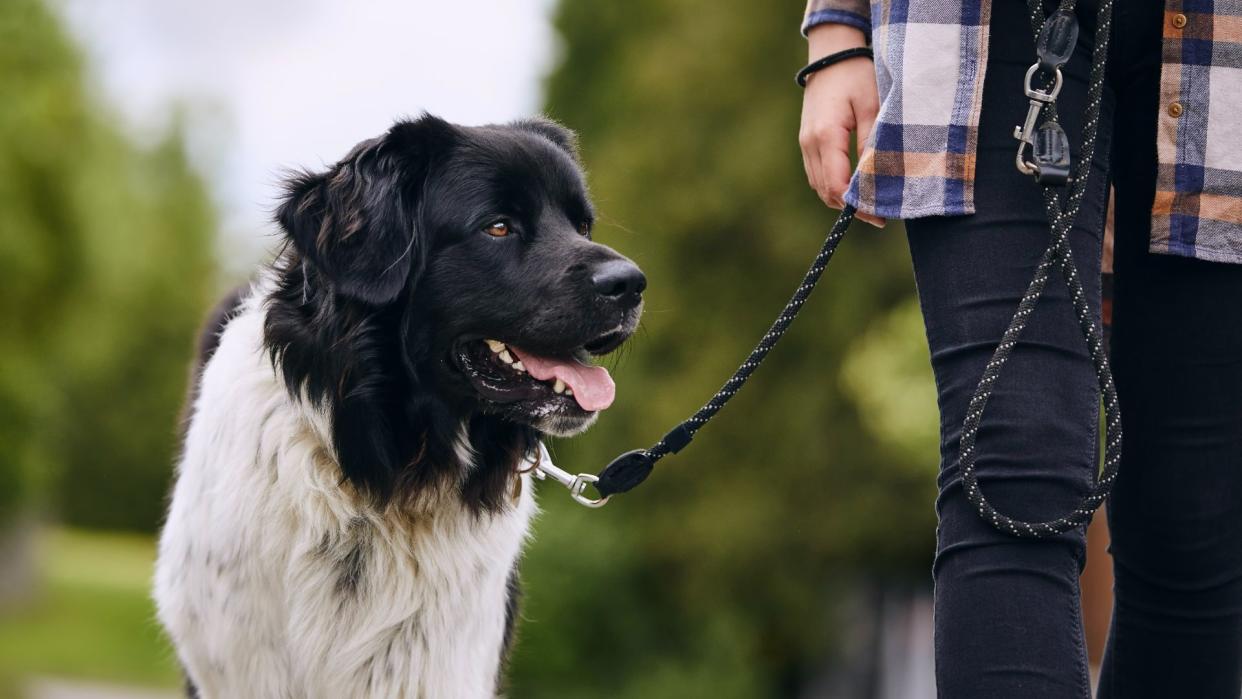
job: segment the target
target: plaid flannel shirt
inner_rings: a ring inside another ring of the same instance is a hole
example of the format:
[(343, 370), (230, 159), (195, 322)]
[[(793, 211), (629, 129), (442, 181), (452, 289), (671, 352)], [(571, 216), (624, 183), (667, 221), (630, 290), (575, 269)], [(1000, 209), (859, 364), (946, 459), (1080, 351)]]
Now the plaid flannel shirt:
[[(860, 161), (845, 198), (854, 207), (883, 217), (900, 219), (974, 213), (973, 187), (979, 119), (988, 46), (991, 0), (841, 0), (809, 0), (803, 23), (803, 34), (819, 23), (840, 23), (860, 28), (872, 38), (880, 103), (867, 157)], [(1242, 0), (1166, 0), (1158, 139), (1157, 191), (1152, 214), (1151, 251), (1242, 264)]]

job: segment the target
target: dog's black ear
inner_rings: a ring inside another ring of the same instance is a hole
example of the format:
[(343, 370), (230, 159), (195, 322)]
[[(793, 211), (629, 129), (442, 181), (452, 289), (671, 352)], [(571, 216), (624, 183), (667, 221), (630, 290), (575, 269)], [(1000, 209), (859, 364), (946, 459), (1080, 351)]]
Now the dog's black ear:
[(567, 152), (577, 160), (579, 156), (577, 135), (571, 130), (557, 122), (550, 119), (541, 117), (516, 121), (511, 125), (516, 128), (539, 134)]
[(397, 123), (385, 136), (362, 142), (327, 172), (295, 174), (286, 184), (286, 192), (275, 217), (295, 246), (342, 294), (376, 305), (394, 301), (410, 279), (420, 272), (424, 251), (414, 217), (423, 182), (437, 154), (452, 140), (454, 131), (450, 123), (426, 115), (417, 120)]

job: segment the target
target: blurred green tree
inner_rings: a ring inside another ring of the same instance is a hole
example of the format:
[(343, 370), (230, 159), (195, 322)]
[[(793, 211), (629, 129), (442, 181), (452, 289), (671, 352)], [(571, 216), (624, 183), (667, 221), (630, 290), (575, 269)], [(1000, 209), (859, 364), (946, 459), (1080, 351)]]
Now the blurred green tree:
[[(793, 696), (841, 642), (833, 628), (844, 611), (835, 598), (859, 580), (927, 580), (934, 537), (934, 476), (938, 459), (936, 406), (905, 244), (898, 227), (880, 233), (856, 223), (799, 322), (747, 387), (683, 454), (663, 461), (646, 485), (595, 513), (576, 509), (554, 488), (542, 489), (544, 509), (524, 570), (529, 597), (511, 678), (514, 697), (720, 697)], [(834, 218), (806, 185), (796, 138), (801, 96), (791, 77), (806, 55), (798, 30), (802, 4), (712, 0), (564, 0), (554, 20), (563, 40), (562, 60), (547, 82), (547, 112), (578, 131), (601, 219), (596, 238), (632, 256), (650, 279), (643, 329), (615, 368), (620, 399), (588, 436), (556, 445), (555, 454), (565, 469), (594, 472), (618, 451), (648, 445), (712, 394), (759, 338), (796, 285)]]
[(19, 500), (47, 494), (62, 520), (84, 526), (153, 530), (161, 517), (176, 441), (176, 416), (183, 393), (193, 334), (213, 288), (215, 264), (212, 253), (213, 214), (207, 191), (189, 164), (176, 127), (152, 146), (139, 146), (90, 92), (79, 54), (54, 16), (39, 0), (8, 0), (0, 4), (0, 211), (0, 445), (0, 511), (13, 508)]

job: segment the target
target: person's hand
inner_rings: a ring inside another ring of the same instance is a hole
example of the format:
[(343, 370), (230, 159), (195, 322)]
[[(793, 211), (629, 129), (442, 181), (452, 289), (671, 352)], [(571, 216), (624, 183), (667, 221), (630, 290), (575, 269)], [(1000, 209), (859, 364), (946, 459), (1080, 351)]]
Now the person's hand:
[[(826, 204), (835, 209), (842, 209), (852, 170), (850, 158), (850, 133), (856, 133), (859, 146), (865, 150), (879, 107), (878, 93), (874, 64), (866, 58), (851, 58), (811, 74), (805, 88), (799, 140), (809, 184)], [(866, 45), (865, 35), (859, 29), (839, 24), (822, 24), (812, 28), (808, 35), (810, 61), (838, 51)], [(858, 212), (857, 218), (878, 227), (884, 225), (884, 219)]]

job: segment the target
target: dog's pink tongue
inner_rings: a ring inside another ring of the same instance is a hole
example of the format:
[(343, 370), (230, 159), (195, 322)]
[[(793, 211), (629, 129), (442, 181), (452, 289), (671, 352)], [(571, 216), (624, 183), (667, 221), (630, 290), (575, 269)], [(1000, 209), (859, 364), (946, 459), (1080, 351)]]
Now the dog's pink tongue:
[(531, 354), (510, 345), (511, 350), (523, 364), (527, 371), (535, 378), (542, 381), (558, 378), (572, 389), (574, 398), (581, 408), (587, 411), (597, 411), (607, 409), (615, 399), (615, 385), (608, 371), (602, 367), (588, 365), (574, 359), (554, 359)]

